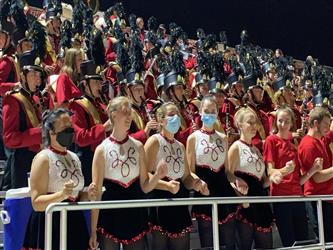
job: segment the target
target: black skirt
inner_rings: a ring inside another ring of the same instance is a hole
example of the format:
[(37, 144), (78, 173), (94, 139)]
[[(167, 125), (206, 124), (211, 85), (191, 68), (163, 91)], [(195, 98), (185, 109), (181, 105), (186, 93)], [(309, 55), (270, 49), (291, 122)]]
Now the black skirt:
[[(162, 207), (156, 207), (150, 209), (150, 220), (152, 225), (152, 229), (160, 232), (170, 238), (174, 238), (183, 237), (187, 232), (191, 231), (192, 227), (192, 223), (190, 214), (188, 206), (166, 206)], [(177, 194), (173, 194), (167, 191), (159, 190), (154, 190), (152, 193), (152, 198), (160, 199), (165, 198), (169, 199), (172, 198), (189, 198), (189, 192), (184, 186), (180, 180), (178, 180), (180, 183), (180, 189)]]
[[(271, 232), (274, 220), (271, 208), (268, 203), (253, 203), (247, 208), (241, 207), (237, 217), (241, 222), (249, 224), (254, 227), (255, 230), (262, 232)], [(267, 191), (263, 187), (261, 181), (254, 177), (244, 173), (236, 173), (236, 175), (243, 179), (247, 183), (249, 188), (248, 191), (248, 196), (267, 196)]]
[[(89, 249), (89, 235), (86, 221), (84, 216), (83, 211), (68, 211), (67, 218), (67, 250), (80, 250)], [(45, 249), (44, 244), (45, 237), (44, 233), (45, 225), (45, 212), (37, 212), (33, 211), (29, 219), (29, 222), (26, 231), (23, 247), (22, 249), (32, 250), (33, 249)], [(52, 235), (52, 250), (56, 250), (60, 249), (59, 243), (60, 237), (60, 212), (55, 212), (53, 216)]]
[[(131, 244), (140, 239), (149, 231), (148, 216), (148, 208), (127, 208), (125, 209), (104, 209), (99, 211), (98, 230), (103, 236), (114, 241), (114, 242), (126, 244), (126, 245)], [(102, 199), (103, 201), (116, 200), (126, 200), (141, 199), (145, 198), (140, 186), (139, 178), (127, 188), (121, 186), (109, 180), (104, 180), (104, 185), (106, 190), (103, 194)]]
[[(225, 173), (225, 169), (223, 168), (218, 172), (214, 172), (207, 168), (200, 167), (196, 166), (196, 173), (198, 177), (207, 183), (210, 194), (209, 196), (202, 196), (199, 192), (195, 192), (195, 197), (234, 197), (236, 196), (235, 192), (231, 186), (227, 177)], [(239, 207), (237, 204), (228, 204), (224, 205), (218, 205), (218, 212), (219, 224), (224, 224), (235, 218)], [(200, 219), (207, 220), (212, 220), (212, 205), (195, 205), (192, 209), (192, 213), (193, 217)]]

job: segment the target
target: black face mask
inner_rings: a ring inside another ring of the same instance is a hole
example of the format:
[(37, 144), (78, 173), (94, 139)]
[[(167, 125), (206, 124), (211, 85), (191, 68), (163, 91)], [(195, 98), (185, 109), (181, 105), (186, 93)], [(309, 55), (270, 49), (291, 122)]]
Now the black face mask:
[(63, 147), (69, 148), (68, 147), (72, 145), (74, 134), (74, 129), (70, 127), (67, 128), (57, 133), (56, 138), (57, 142)]

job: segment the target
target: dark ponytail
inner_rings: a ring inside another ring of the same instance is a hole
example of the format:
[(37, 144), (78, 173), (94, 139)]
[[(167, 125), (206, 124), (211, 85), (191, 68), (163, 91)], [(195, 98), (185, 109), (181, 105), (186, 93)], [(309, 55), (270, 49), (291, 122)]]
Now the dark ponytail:
[(47, 110), (43, 112), (42, 117), (43, 122), (42, 127), (42, 141), (44, 146), (46, 147), (50, 146), (51, 141), (50, 138), (49, 132), (52, 131), (54, 131), (54, 122), (63, 114), (67, 114), (71, 116), (73, 113), (67, 109), (62, 108), (58, 108), (58, 109), (51, 110)]

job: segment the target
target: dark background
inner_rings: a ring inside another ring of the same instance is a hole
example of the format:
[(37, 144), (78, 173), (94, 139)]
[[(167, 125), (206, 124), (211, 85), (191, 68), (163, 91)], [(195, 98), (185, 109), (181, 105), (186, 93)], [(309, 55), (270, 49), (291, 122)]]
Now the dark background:
[[(263, 47), (274, 49), (281, 48), (285, 54), (289, 55), (297, 59), (304, 60), (307, 55), (311, 54), (313, 57), (318, 58), (321, 64), (333, 66), (333, 0), (327, 0), (222, 0), (127, 0), (123, 2), (128, 14), (133, 13), (144, 18), (146, 21), (152, 14), (162, 23), (168, 24), (173, 21), (184, 28), (191, 37), (195, 37), (195, 32), (198, 27), (202, 27), (207, 33), (214, 33), (218, 34), (221, 30), (226, 30), (230, 46), (233, 46), (239, 43), (239, 35), (242, 29), (247, 29), (252, 42)], [(101, 9), (105, 10), (117, 1), (112, 0), (100, 0)], [(68, 0), (64, 2), (73, 2)]]

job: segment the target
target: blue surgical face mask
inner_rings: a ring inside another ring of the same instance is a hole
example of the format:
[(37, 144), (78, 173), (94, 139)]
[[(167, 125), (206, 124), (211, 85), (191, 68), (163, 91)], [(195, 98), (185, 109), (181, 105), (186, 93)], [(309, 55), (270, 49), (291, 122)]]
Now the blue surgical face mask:
[(204, 126), (208, 128), (212, 128), (217, 119), (217, 114), (209, 114), (203, 113), (201, 116), (201, 121), (203, 122)]
[(178, 115), (173, 115), (175, 116), (170, 116), (166, 117), (167, 121), (167, 123), (166, 127), (167, 131), (171, 133), (172, 134), (176, 134), (178, 131), (181, 125), (180, 118)]

